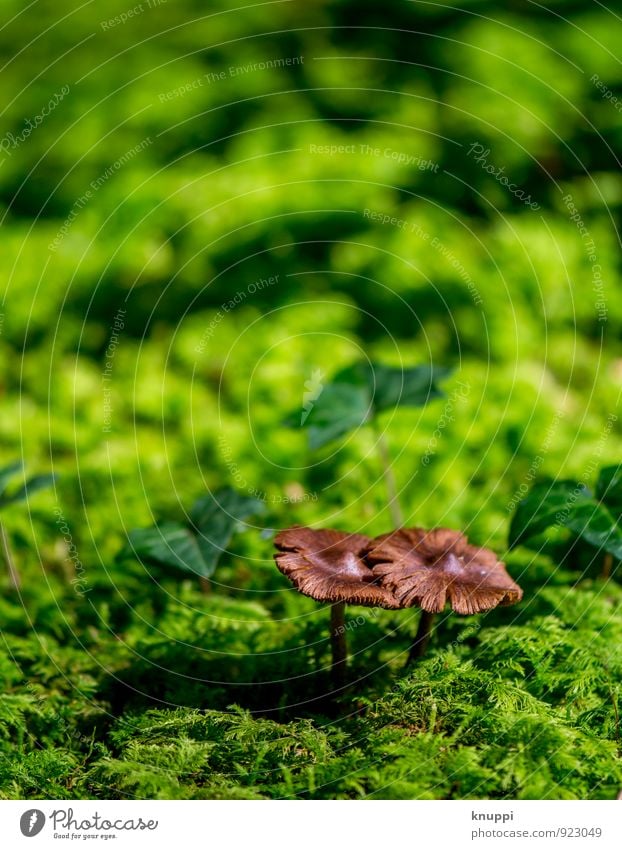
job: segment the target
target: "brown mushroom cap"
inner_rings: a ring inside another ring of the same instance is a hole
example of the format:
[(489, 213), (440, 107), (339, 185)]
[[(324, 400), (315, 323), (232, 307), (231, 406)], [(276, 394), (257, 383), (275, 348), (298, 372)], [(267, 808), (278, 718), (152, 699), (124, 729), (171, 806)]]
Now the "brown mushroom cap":
[(368, 562), (373, 565), (373, 572), (380, 580), (382, 586), (390, 589), (403, 607), (418, 606), (431, 613), (440, 613), (448, 600), (454, 611), (463, 614), (474, 614), (497, 606), (517, 603), (522, 597), (522, 590), (509, 576), (503, 564), (490, 549), (470, 545), (466, 537), (457, 531), (441, 528), (428, 531), (420, 528), (401, 529), (374, 539), (365, 553)]
[(372, 541), (366, 536), (333, 530), (314, 530), (304, 527), (297, 527), (279, 532), (275, 538), (275, 545), (279, 550), (275, 555), (276, 565), (300, 592), (321, 602), (345, 602), (358, 605), (383, 607), (392, 609), (400, 607), (388, 588), (378, 586), (379, 579), (361, 557), (361, 553)]

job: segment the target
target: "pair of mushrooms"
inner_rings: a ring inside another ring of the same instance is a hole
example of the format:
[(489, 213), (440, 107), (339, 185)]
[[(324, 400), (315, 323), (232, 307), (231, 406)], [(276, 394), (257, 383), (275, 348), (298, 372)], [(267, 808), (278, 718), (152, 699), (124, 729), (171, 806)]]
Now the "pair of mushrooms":
[(490, 549), (470, 545), (463, 533), (443, 528), (426, 531), (420, 528), (402, 529), (374, 538), (332, 530), (315, 530), (304, 527), (295, 527), (277, 533), (275, 561), (279, 569), (301, 593), (318, 601), (331, 604), (331, 640), (333, 660), (333, 679), (336, 686), (344, 686), (347, 655), (345, 632), (345, 604), (396, 609), (418, 606), (422, 611), (417, 634), (410, 651), (409, 662), (421, 656), (427, 647), (435, 614), (442, 612), (447, 602), (459, 614), (473, 614), (520, 601), (523, 590), (509, 577), (504, 565)]

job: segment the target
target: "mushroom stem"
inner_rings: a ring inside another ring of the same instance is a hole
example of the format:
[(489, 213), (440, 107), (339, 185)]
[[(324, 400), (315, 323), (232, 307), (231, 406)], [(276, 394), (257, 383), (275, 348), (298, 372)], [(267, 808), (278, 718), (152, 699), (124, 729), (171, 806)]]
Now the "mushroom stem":
[(398, 500), (397, 485), (390, 459), (390, 455), (386, 438), (384, 433), (378, 426), (376, 430), (378, 452), (383, 470), (383, 474), (387, 491), (388, 501), (388, 506), (392, 521), (395, 527), (398, 528), (403, 526), (403, 518), (401, 508)]
[(333, 683), (336, 688), (344, 687), (346, 674), (347, 648), (345, 622), (345, 602), (336, 602), (331, 605), (331, 620), (330, 624), (331, 634), (332, 662), (332, 675)]
[(18, 570), (15, 564), (11, 550), (7, 533), (4, 525), (0, 522), (0, 541), (1, 543), (3, 556), (8, 570), (10, 580), (12, 585), (15, 590), (19, 590), (21, 586), (21, 578)]
[(211, 594), (211, 583), (210, 579), (202, 576), (199, 579), (200, 590), (202, 594)]
[(607, 580), (610, 578), (612, 570), (613, 564), (613, 555), (610, 553), (606, 553), (603, 560), (601, 575), (601, 579)]
[(432, 627), (435, 619), (435, 614), (422, 610), (417, 632), (415, 639), (410, 649), (407, 665), (409, 665), (424, 655), (430, 639)]

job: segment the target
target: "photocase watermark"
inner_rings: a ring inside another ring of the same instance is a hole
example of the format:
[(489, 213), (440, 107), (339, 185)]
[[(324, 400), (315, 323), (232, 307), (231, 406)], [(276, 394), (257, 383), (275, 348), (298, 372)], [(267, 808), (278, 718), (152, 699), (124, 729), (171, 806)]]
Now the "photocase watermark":
[(488, 158), (491, 152), (490, 149), (485, 149), (481, 143), (473, 141), (466, 156), (475, 156), (474, 161), (479, 164), (482, 169), (488, 173), (494, 176), (496, 180), (518, 199), (523, 201), (525, 205), (535, 211), (540, 209), (540, 205), (536, 202), (532, 200), (530, 194), (526, 195), (524, 191), (517, 186), (504, 174), (505, 166), (499, 168), (493, 164), (488, 162)]
[(590, 80), (601, 93), (602, 98), (609, 101), (618, 111), (622, 111), (622, 99), (613, 94), (612, 90), (601, 80), (598, 74), (593, 74)]
[(186, 95), (191, 92), (206, 86), (250, 73), (276, 68), (283, 68), (304, 64), (304, 56), (300, 56), (276, 58), (245, 65), (230, 66), (226, 69), (208, 72), (181, 86), (166, 92), (162, 92), (157, 96), (161, 104)]
[(442, 413), (437, 422), (436, 427), (428, 441), (426, 449), (421, 458), (422, 465), (429, 465), (431, 458), (435, 453), (440, 440), (446, 427), (455, 421), (455, 413), (457, 405), (465, 401), (470, 394), (471, 388), (470, 383), (463, 383), (460, 381), (457, 386), (448, 397), (445, 403)]
[(324, 388), (322, 381), (324, 375), (320, 369), (314, 369), (310, 378), (304, 383), (303, 402), (303, 407), (301, 417), (301, 426), (304, 425), (314, 406), (314, 402), (318, 400)]
[(125, 24), (129, 20), (140, 15), (144, 12), (165, 4), (168, 0), (146, 0), (140, 3), (113, 17), (113, 18), (101, 21), (100, 26), (102, 30), (107, 31), (117, 26)]
[(439, 164), (429, 159), (413, 154), (387, 147), (383, 148), (360, 143), (353, 144), (309, 144), (309, 153), (332, 156), (339, 155), (353, 155), (357, 154), (363, 156), (379, 157), (393, 161), (401, 165), (409, 165), (421, 171), (430, 171), (438, 174)]
[(19, 147), (44, 121), (58, 106), (69, 93), (70, 89), (69, 85), (64, 85), (59, 92), (54, 94), (48, 102), (34, 118), (23, 119), (26, 126), (23, 131), (16, 136), (10, 132), (5, 134), (0, 140), (0, 152), (7, 154), (9, 157), (12, 155), (11, 151)]
[(570, 220), (575, 223), (577, 229), (583, 240), (588, 259), (591, 264), (592, 280), (592, 291), (596, 294), (595, 308), (599, 322), (606, 322), (608, 315), (607, 305), (604, 293), (604, 285), (602, 277), (602, 267), (597, 258), (595, 243), (576, 206), (572, 195), (568, 193), (563, 197), (563, 201), (569, 213)]
[(417, 223), (381, 212), (366, 208), (362, 211), (364, 217), (381, 224), (393, 226), (403, 230), (427, 243), (449, 263), (456, 271), (465, 284), (475, 305), (479, 306), (484, 302), (471, 276), (464, 266), (451, 250), (437, 237), (428, 232)]
[(376, 609), (372, 608), (368, 617), (361, 615), (358, 616), (354, 619), (347, 620), (344, 624), (339, 626), (334, 630), (334, 634), (339, 636), (345, 633), (356, 629), (367, 624), (370, 618), (374, 618), (377, 616)]
[(67, 552), (67, 557), (72, 565), (75, 576), (70, 582), (78, 596), (84, 597), (91, 589), (85, 576), (85, 568), (80, 558), (74, 542), (72, 534), (66, 519), (60, 507), (54, 508), (55, 520), (59, 530), (63, 537)]
[(512, 511), (517, 505), (526, 495), (529, 489), (529, 483), (534, 481), (543, 462), (551, 447), (560, 422), (564, 415), (563, 410), (557, 410), (551, 423), (547, 429), (546, 433), (538, 454), (536, 454), (531, 463), (523, 481), (508, 502), (506, 506), (507, 511)]
[(373, 147), (368, 144), (359, 144), (359, 153), (364, 156), (381, 157), (385, 159), (391, 160), (399, 164), (411, 166), (421, 171), (430, 171), (438, 174), (439, 164), (430, 159), (424, 158), (416, 154), (411, 154), (391, 148), (381, 148)]
[(352, 631), (362, 626), (364, 626), (377, 619), (381, 612), (382, 608), (368, 608), (366, 615), (359, 615), (352, 619), (348, 619), (344, 624), (337, 627), (333, 632), (337, 635), (341, 635), (348, 631)]
[(110, 334), (108, 344), (104, 354), (105, 358), (104, 369), (101, 376), (101, 380), (103, 399), (103, 424), (102, 431), (105, 433), (111, 433), (113, 407), (112, 400), (112, 377), (114, 361), (121, 334), (125, 326), (126, 309), (118, 309), (114, 317), (110, 330)]
[(22, 814), (20, 818), (20, 830), (23, 836), (28, 837), (33, 837), (40, 833), (45, 824), (46, 818), (43, 812), (38, 809), (29, 809)]
[(241, 76), (246, 74), (273, 68), (280, 68), (301, 65), (304, 63), (304, 55), (299, 56), (271, 59), (259, 62), (236, 66), (232, 66), (228, 68), (227, 72), (221, 71), (220, 79), (225, 79), (227, 76), (232, 77)]
[(40, 833), (48, 822), (52, 830), (55, 839), (67, 839), (72, 841), (81, 839), (90, 841), (95, 839), (108, 840), (124, 836), (133, 831), (155, 831), (159, 825), (159, 821), (154, 819), (147, 819), (123, 816), (112, 819), (101, 815), (97, 810), (87, 817), (76, 816), (72, 807), (53, 809), (47, 816), (41, 809), (28, 809), (21, 814), (19, 823), (21, 832), (24, 837), (35, 837)]
[(252, 282), (242, 291), (238, 290), (233, 297), (227, 301), (222, 303), (202, 335), (200, 342), (195, 347), (195, 353), (200, 354), (204, 354), (206, 350), (207, 344), (214, 335), (219, 325), (227, 314), (235, 309), (248, 298), (248, 296), (276, 285), (279, 281), (279, 274), (266, 278), (261, 278)]
[(64, 809), (55, 809), (49, 815), (49, 820), (56, 837), (61, 838), (65, 837), (89, 839), (100, 837), (105, 839), (124, 835), (132, 831), (155, 831), (158, 827), (160, 821), (151, 819), (120, 817), (114, 820), (104, 817), (96, 811), (91, 817), (78, 819), (74, 814), (73, 808), (69, 807)]
[(75, 201), (68, 215), (53, 241), (47, 246), (52, 253), (56, 251), (71, 228), (79, 213), (93, 198), (99, 189), (117, 172), (152, 143), (152, 139), (147, 137), (127, 151), (101, 174), (95, 179), (91, 181), (89, 189)]

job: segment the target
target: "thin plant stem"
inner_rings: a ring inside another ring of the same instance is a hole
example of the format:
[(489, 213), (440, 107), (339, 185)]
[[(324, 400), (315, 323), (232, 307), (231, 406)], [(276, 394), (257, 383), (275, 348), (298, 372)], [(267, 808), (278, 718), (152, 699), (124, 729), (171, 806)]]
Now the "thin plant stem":
[(410, 649), (407, 666), (421, 658), (425, 653), (430, 640), (433, 625), (436, 615), (422, 609), (417, 632), (415, 639)]
[(3, 555), (8, 569), (9, 577), (12, 585), (15, 590), (20, 590), (21, 586), (21, 578), (13, 557), (7, 533), (4, 525), (0, 522), (0, 540), (1, 542)]
[(610, 578), (612, 570), (613, 564), (613, 555), (610, 553), (606, 553), (603, 560), (601, 575), (601, 579), (607, 580)]
[(403, 526), (403, 516), (397, 493), (397, 485), (390, 459), (390, 455), (386, 438), (384, 432), (377, 426), (376, 431), (378, 452), (382, 467), (388, 498), (388, 506), (392, 521), (395, 527), (399, 528)]
[(340, 688), (344, 687), (346, 680), (347, 648), (345, 621), (345, 602), (337, 602), (331, 605), (331, 616), (330, 625), (332, 657), (332, 677), (334, 688)]

